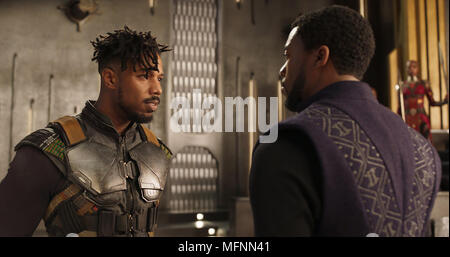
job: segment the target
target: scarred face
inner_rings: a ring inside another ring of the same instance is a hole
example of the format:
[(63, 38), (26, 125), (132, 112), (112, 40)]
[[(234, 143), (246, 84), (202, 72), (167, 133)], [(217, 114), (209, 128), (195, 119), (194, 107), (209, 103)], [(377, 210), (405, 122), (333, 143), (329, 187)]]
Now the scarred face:
[(153, 114), (157, 109), (160, 102), (160, 97), (162, 93), (161, 81), (163, 80), (164, 74), (162, 62), (160, 56), (158, 56), (158, 71), (151, 70), (148, 73), (138, 65), (136, 65), (136, 71), (134, 71), (132, 66), (128, 64), (128, 68), (124, 71), (119, 73), (118, 78), (118, 104), (129, 120), (140, 123), (147, 123), (151, 121)]

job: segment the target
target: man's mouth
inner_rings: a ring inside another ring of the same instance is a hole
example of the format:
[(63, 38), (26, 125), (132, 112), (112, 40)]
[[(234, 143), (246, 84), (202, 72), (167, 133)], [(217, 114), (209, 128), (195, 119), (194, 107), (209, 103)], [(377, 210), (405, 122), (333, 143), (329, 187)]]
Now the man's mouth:
[(159, 97), (154, 97), (144, 100), (144, 103), (149, 105), (152, 111), (152, 112), (156, 111), (160, 102), (160, 101)]

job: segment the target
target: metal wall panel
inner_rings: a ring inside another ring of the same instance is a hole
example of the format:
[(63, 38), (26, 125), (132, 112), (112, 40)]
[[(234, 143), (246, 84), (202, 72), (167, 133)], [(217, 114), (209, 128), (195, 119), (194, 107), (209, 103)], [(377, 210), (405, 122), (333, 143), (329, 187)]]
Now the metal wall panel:
[[(175, 157), (172, 162), (169, 177), (170, 184), (166, 190), (167, 195), (163, 200), (162, 206), (170, 213), (214, 212), (218, 210), (219, 188), (219, 172), (220, 168), (218, 156), (222, 153), (213, 150), (212, 145), (220, 135), (208, 133), (203, 133), (202, 126), (195, 122), (196, 117), (203, 117), (206, 111), (194, 102), (202, 103), (203, 99), (211, 96), (218, 97), (218, 59), (217, 55), (218, 49), (218, 36), (217, 25), (218, 3), (214, 0), (173, 0), (172, 33), (172, 46), (174, 50), (170, 70), (170, 88), (169, 103), (176, 97), (183, 97), (189, 99), (189, 124), (182, 127), (185, 132), (173, 133), (168, 129), (170, 147), (175, 151)], [(172, 109), (168, 114), (168, 121), (177, 110)]]

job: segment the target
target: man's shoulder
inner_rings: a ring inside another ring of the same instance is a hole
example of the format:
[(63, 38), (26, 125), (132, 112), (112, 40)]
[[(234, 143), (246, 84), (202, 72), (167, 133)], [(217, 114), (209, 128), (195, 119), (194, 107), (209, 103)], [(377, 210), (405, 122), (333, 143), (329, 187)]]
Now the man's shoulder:
[(309, 135), (306, 128), (317, 128), (321, 129), (323, 127), (321, 122), (325, 118), (329, 117), (333, 114), (341, 110), (334, 106), (326, 104), (318, 103), (313, 103), (304, 109), (300, 112), (284, 120), (278, 124), (280, 134), (283, 131), (290, 131), (294, 130), (298, 133), (304, 135)]
[(278, 158), (282, 161), (288, 155), (296, 155), (301, 154), (303, 155), (310, 151), (311, 151), (312, 145), (309, 135), (301, 130), (289, 129), (280, 130), (276, 141), (272, 143), (258, 143), (255, 148), (254, 153), (255, 158), (263, 162), (268, 161), (272, 161), (273, 158)]
[(173, 155), (172, 151), (169, 148), (163, 141), (159, 138), (148, 128), (142, 125), (138, 125), (137, 128), (139, 132), (139, 133), (143, 134), (144, 138), (144, 141), (146, 141), (157, 146), (158, 147), (163, 151), (168, 159), (171, 159)]
[(58, 160), (63, 161), (64, 159), (64, 151), (65, 145), (58, 132), (55, 128), (50, 127), (46, 127), (35, 131), (24, 138), (15, 146), (15, 151), (18, 151), (21, 147), (26, 146), (31, 146), (37, 148), (47, 154), (57, 158)]
[(165, 153), (167, 158), (170, 159), (172, 158), (173, 154), (169, 147), (159, 138), (157, 138), (158, 141), (160, 145), (160, 147)]

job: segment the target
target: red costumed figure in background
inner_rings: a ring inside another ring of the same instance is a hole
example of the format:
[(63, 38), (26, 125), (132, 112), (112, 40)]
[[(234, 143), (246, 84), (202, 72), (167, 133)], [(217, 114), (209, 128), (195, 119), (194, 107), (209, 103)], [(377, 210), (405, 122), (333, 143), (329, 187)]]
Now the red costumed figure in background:
[[(418, 61), (413, 60), (407, 61), (407, 68), (408, 78), (403, 84), (402, 90), (404, 102), (405, 121), (408, 125), (416, 130), (431, 141), (430, 124), (430, 119), (424, 108), (424, 97), (426, 96), (431, 106), (441, 106), (448, 103), (448, 93), (443, 101), (436, 102), (433, 97), (433, 93), (427, 81), (425, 81), (418, 77), (419, 69)], [(399, 115), (402, 112), (399, 107)]]

